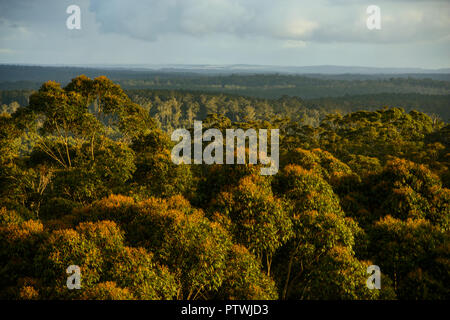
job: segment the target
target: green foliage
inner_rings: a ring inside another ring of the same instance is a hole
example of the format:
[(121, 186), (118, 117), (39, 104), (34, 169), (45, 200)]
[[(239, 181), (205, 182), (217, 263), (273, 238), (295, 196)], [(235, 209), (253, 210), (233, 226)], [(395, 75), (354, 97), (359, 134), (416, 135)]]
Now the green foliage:
[(117, 287), (116, 282), (106, 281), (108, 282), (103, 282), (96, 285), (84, 291), (82, 297), (83, 300), (134, 300), (135, 298), (129, 290), (125, 288)]
[(79, 207), (79, 203), (62, 198), (52, 198), (45, 203), (40, 209), (39, 213), (41, 218), (46, 220), (51, 219), (58, 219), (62, 217), (71, 213), (73, 209)]
[(168, 197), (179, 194), (189, 196), (193, 184), (191, 171), (189, 166), (185, 165), (176, 166), (171, 159), (171, 151), (173, 144), (165, 133), (157, 129), (144, 136), (141, 136), (133, 141), (132, 147), (137, 155), (136, 160), (137, 169), (133, 176), (133, 180), (135, 187), (132, 191), (135, 196), (145, 199), (152, 196), (161, 197)]
[(376, 222), (370, 232), (371, 245), (370, 252), (375, 262), (393, 281), (398, 297), (402, 299), (449, 299), (449, 289), (446, 284), (450, 281), (448, 270), (450, 258), (449, 251), (449, 234), (432, 225), (429, 221), (422, 219), (410, 219), (404, 221), (388, 216)]
[(216, 208), (223, 217), (215, 217), (221, 221), (228, 221), (223, 223), (226, 227), (233, 235), (235, 241), (245, 246), (259, 258), (266, 266), (269, 275), (273, 254), (291, 237), (291, 222), (281, 200), (274, 197), (271, 190), (270, 181), (258, 175), (253, 175), (242, 178), (236, 187), (231, 188), (228, 192), (221, 193), (218, 198)]
[[(269, 100), (213, 93), (136, 90), (125, 92), (106, 77), (91, 79), (80, 75), (63, 87), (54, 81), (45, 83), (26, 100), (23, 92), (0, 93), (3, 105), (0, 121), (0, 298), (13, 299), (384, 299), (448, 299), (450, 193), (449, 188), (449, 126), (438, 119), (408, 108), (368, 109), (347, 114), (329, 113), (333, 101), (325, 99), (323, 108), (292, 96)], [(260, 165), (174, 165), (170, 155), (173, 144), (167, 133), (181, 125), (191, 130), (194, 120), (204, 120), (202, 128), (280, 129), (280, 171), (273, 177), (259, 176)], [(197, 82), (198, 88), (220, 86), (226, 91), (252, 92), (262, 85), (267, 87), (267, 95), (272, 90), (291, 92), (296, 86), (337, 85), (337, 91), (349, 89), (343, 82), (272, 75), (208, 79), (209, 83)], [(436, 85), (435, 90), (446, 90), (446, 84), (406, 79), (399, 81), (394, 79), (377, 84), (386, 88), (399, 85), (414, 88)], [(372, 264), (380, 265), (382, 273), (382, 290), (368, 290), (366, 268)], [(81, 290), (68, 290), (66, 268), (77, 264), (81, 269)], [(357, 105), (345, 105), (344, 111), (358, 110)], [(370, 106), (381, 97), (371, 95)], [(361, 81), (358, 86), (368, 86), (370, 82)], [(185, 82), (181, 77), (172, 86)], [(280, 88), (271, 89), (274, 80)], [(343, 103), (351, 98), (345, 97), (337, 103)]]
[(210, 222), (201, 211), (190, 209), (187, 201), (179, 197), (175, 197), (168, 200), (150, 199), (138, 204), (140, 211), (130, 226), (130, 239), (136, 245), (143, 246), (154, 252), (157, 259), (168, 266), (170, 270), (176, 274), (182, 288), (179, 298), (192, 299), (207, 295), (208, 291), (215, 291), (221, 286), (226, 268), (226, 259), (231, 243), (228, 234), (216, 223)]
[(11, 298), (11, 290), (21, 278), (29, 277), (33, 276), (33, 262), (36, 251), (40, 243), (45, 237), (45, 233), (43, 228), (43, 224), (39, 221), (33, 220), (26, 220), (14, 211), (10, 211), (1, 207), (0, 212), (1, 225), (0, 223), (0, 259), (1, 263), (0, 272), (0, 295), (3, 299), (7, 298)]
[(256, 259), (244, 246), (234, 245), (227, 258), (227, 267), (225, 271), (223, 284), (214, 298), (219, 299), (240, 300), (244, 299), (251, 300), (272, 300), (277, 298), (278, 296), (275, 283), (269, 276), (261, 271), (261, 265)]
[(370, 192), (377, 201), (372, 201), (380, 206), (374, 211), (382, 216), (389, 215), (404, 220), (408, 218), (414, 218), (416, 219), (425, 218), (434, 224), (441, 226), (444, 230), (448, 230), (450, 213), (449, 190), (442, 187), (439, 177), (431, 172), (427, 167), (406, 160), (396, 159), (388, 162), (380, 175), (376, 177), (376, 182)]
[(298, 212), (314, 210), (321, 212), (330, 212), (339, 214), (343, 214), (339, 203), (339, 199), (329, 184), (318, 174), (311, 170), (307, 170), (299, 166), (293, 165), (287, 165), (276, 177), (274, 185), (276, 192), (292, 202), (293, 210)]
[[(41, 245), (35, 259), (36, 273), (40, 275), (44, 293), (50, 298), (81, 298), (83, 294), (92, 295), (104, 294), (107, 288), (101, 283), (110, 281), (115, 282), (119, 287), (115, 293), (110, 292), (111, 295), (120, 294), (127, 298), (136, 297), (140, 299), (169, 299), (175, 296), (177, 288), (174, 278), (167, 270), (152, 261), (152, 255), (142, 248), (131, 248), (125, 246), (123, 233), (114, 222), (106, 221), (80, 223), (75, 229), (65, 229), (53, 231), (49, 236), (47, 241)], [(83, 288), (87, 289), (86, 294), (79, 290), (70, 291), (65, 287), (67, 276), (65, 269), (70, 265), (78, 265), (81, 270)]]
[[(305, 299), (323, 299), (338, 300), (342, 299), (347, 300), (358, 300), (362, 299), (366, 300), (378, 298), (381, 292), (377, 290), (369, 290), (365, 284), (367, 277), (366, 268), (371, 264), (358, 261), (347, 248), (336, 246), (326, 253), (321, 262), (309, 275), (310, 281), (307, 285), (298, 291), (302, 295), (298, 298)], [(383, 293), (389, 291), (385, 294), (390, 294), (387, 298), (395, 298), (387, 283), (383, 283)]]

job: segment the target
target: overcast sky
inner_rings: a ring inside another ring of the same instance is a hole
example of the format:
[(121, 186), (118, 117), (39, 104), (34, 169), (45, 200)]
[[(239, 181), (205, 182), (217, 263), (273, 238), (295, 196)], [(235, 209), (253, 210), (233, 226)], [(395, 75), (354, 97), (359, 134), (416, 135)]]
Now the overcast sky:
[[(337, 65), (354, 66), (446, 68), (450, 67), (450, 0), (369, 0), (144, 0), (0, 0), (0, 63), (7, 63), (83, 65), (96, 64), (245, 64), (306, 66), (311, 65)], [(81, 30), (68, 30), (66, 26), (66, 8), (73, 3), (81, 8)], [(381, 7), (381, 30), (368, 30), (366, 26), (367, 15), (366, 9), (371, 4)]]

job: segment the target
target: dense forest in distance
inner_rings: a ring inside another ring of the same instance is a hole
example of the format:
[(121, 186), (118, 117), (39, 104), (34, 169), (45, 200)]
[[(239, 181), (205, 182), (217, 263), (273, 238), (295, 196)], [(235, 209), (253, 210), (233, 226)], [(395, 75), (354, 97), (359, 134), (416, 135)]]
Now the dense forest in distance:
[[(161, 74), (152, 78), (137, 77), (135, 72), (128, 72), (129, 77), (117, 78), (79, 76), (58, 82), (53, 69), (41, 68), (42, 73), (25, 79), (27, 72), (0, 83), (0, 299), (433, 299), (450, 299), (450, 171), (450, 133), (449, 116), (450, 80), (410, 77), (385, 78), (347, 75), (348, 80), (324, 76), (279, 75), (203, 75)], [(274, 176), (259, 176), (259, 165), (175, 165), (169, 157), (172, 149), (171, 130), (182, 127), (192, 130), (193, 120), (203, 120), (203, 130), (217, 127), (223, 134), (227, 128), (280, 129), (280, 171)], [(366, 267), (373, 264), (378, 265), (382, 273), (382, 290), (369, 290), (366, 286)], [(66, 269), (69, 265), (79, 265), (82, 272), (82, 290), (68, 290)]]
[[(317, 74), (301, 75), (275, 74), (205, 74), (182, 72), (171, 72), (113, 69), (0, 65), (0, 105), (3, 110), (14, 110), (19, 105), (24, 106), (28, 104), (28, 99), (33, 90), (37, 90), (44, 81), (51, 80), (66, 84), (79, 74), (94, 78), (100, 75), (105, 75), (120, 85), (134, 101), (152, 108), (152, 114), (166, 122), (163, 126), (170, 129), (178, 125), (183, 125), (193, 117), (198, 120), (205, 119), (206, 115), (212, 112), (226, 114), (233, 120), (243, 119), (243, 110), (249, 107), (255, 109), (256, 119), (266, 119), (274, 115), (293, 117), (298, 120), (300, 114), (304, 115), (307, 123), (317, 124), (322, 115), (332, 112), (346, 113), (361, 110), (373, 110), (388, 106), (403, 107), (406, 111), (417, 110), (446, 121), (450, 119), (450, 74), (375, 74)], [(165, 107), (160, 105), (172, 99), (178, 100), (174, 106)], [(195, 105), (189, 106), (189, 99), (195, 99)], [(163, 108), (169, 115), (160, 114)], [(178, 114), (172, 117), (172, 113)]]
[(218, 92), (265, 98), (279, 98), (284, 95), (295, 96), (305, 99), (351, 95), (386, 93), (407, 93), (434, 94), (444, 95), (449, 93), (450, 87), (450, 73), (437, 74), (379, 74), (375, 75), (359, 74), (342, 74), (338, 75), (314, 74), (283, 74), (277, 73), (263, 74), (241, 73), (243, 74), (199, 73), (184, 71), (130, 70), (117, 68), (113, 69), (80, 68), (72, 67), (50, 67), (28, 66), (0, 65), (0, 90), (37, 90), (43, 82), (51, 80), (66, 84), (80, 73), (92, 78), (102, 75), (106, 76), (120, 85), (125, 89), (151, 89), (188, 90)]
[[(245, 118), (252, 119), (267, 120), (274, 116), (289, 117), (294, 120), (303, 119), (305, 124), (317, 125), (327, 113), (339, 113), (343, 114), (361, 110), (374, 110), (389, 106), (401, 107), (407, 111), (415, 110), (426, 113), (431, 117), (447, 121), (450, 119), (450, 95), (439, 95), (408, 93), (385, 93), (311, 99), (304, 99), (294, 96), (285, 96), (270, 99), (236, 95), (232, 94), (181, 90), (132, 89), (125, 91), (133, 101), (140, 104), (149, 110), (154, 117), (159, 121), (163, 129), (168, 131), (179, 126), (192, 124), (193, 119), (202, 120), (210, 113), (219, 113), (225, 115), (235, 122)], [(26, 106), (33, 90), (0, 90), (0, 110), (11, 112), (15, 111), (19, 106)]]

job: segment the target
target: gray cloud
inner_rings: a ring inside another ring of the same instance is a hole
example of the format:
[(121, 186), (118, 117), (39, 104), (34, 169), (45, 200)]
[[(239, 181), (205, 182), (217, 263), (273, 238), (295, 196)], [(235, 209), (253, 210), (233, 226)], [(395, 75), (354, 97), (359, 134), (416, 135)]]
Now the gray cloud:
[(450, 5), (448, 1), (379, 1), (382, 12), (382, 30), (374, 32), (367, 30), (365, 23), (367, 16), (365, 10), (367, 5), (367, 1), (324, 1), (284, 0), (274, 1), (268, 0), (151, 0), (144, 2), (137, 0), (129, 0), (125, 2), (120, 0), (91, 0), (90, 10), (94, 12), (102, 31), (124, 34), (141, 39), (153, 41), (170, 33), (176, 33), (197, 36), (225, 33), (241, 37), (260, 36), (278, 39), (326, 42), (354, 42), (387, 43), (392, 42), (431, 41), (450, 35)]
[[(320, 0), (310, 1), (298, 0), (90, 0), (0, 0), (0, 63), (89, 64), (163, 64), (167, 63), (204, 64), (233, 64), (238, 63), (292, 65), (313, 65), (322, 64), (413, 67), (450, 67), (449, 51), (450, 43), (449, 1), (412, 1)], [(368, 31), (365, 25), (367, 3), (377, 3), (382, 9), (382, 31)], [(82, 29), (75, 31), (66, 29), (65, 22), (67, 16), (66, 9), (69, 4), (79, 4), (82, 14)]]

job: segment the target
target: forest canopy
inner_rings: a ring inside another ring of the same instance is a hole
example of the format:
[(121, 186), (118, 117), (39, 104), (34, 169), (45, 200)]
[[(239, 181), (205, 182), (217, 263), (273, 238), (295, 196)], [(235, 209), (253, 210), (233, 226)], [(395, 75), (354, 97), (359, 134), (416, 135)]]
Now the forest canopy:
[[(440, 118), (422, 113), (417, 101), (402, 108), (396, 103), (403, 96), (374, 94), (369, 101), (362, 96), (340, 98), (347, 107), (339, 113), (336, 103), (327, 99), (310, 101), (286, 96), (275, 99), (255, 98), (217, 93), (157, 90), (125, 90), (107, 77), (78, 76), (65, 85), (52, 81), (44, 82), (37, 91), (3, 93), (0, 124), (0, 297), (4, 299), (450, 299), (450, 255), (449, 234), (450, 196), (449, 150), (450, 132), (447, 114), (448, 96), (436, 96), (434, 113), (441, 114)], [(258, 165), (175, 165), (169, 156), (173, 145), (169, 133), (180, 126), (192, 130), (193, 120), (203, 120), (203, 129), (258, 128), (280, 130), (280, 170), (275, 176), (260, 176)], [(369, 290), (366, 286), (368, 265), (378, 265), (382, 273), (382, 290)], [(79, 265), (82, 277), (82, 290), (68, 290), (66, 268), (71, 265)], [(435, 93), (448, 94), (448, 84), (443, 83)], [(421, 80), (407, 80), (414, 87)], [(395, 104), (381, 107), (391, 99)]]

